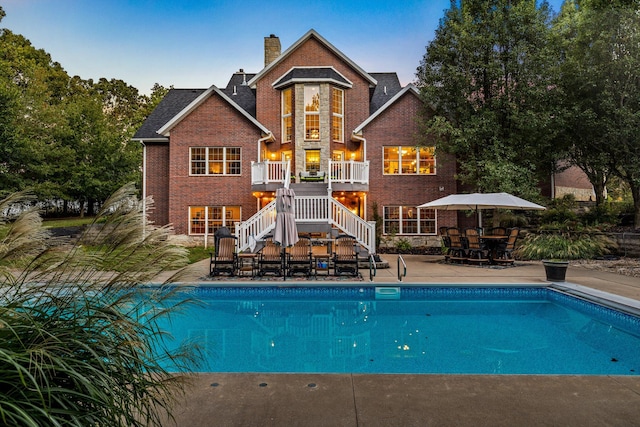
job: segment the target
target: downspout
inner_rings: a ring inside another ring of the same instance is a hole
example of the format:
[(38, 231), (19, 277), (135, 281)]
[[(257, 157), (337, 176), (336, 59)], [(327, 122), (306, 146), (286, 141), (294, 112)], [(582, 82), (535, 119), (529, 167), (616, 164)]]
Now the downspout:
[(266, 141), (270, 140), (275, 142), (275, 138), (271, 132), (270, 131), (267, 135), (257, 140), (258, 146), (257, 144), (258, 152), (258, 163), (261, 162), (261, 144)]
[(366, 143), (366, 138), (360, 136), (354, 133), (352, 133), (352, 140), (360, 141), (363, 145), (363, 161), (365, 161), (367, 157), (366, 154), (367, 154), (366, 151), (367, 144)]
[(146, 197), (147, 193), (146, 188), (146, 156), (147, 152), (145, 143), (141, 140), (140, 142), (143, 147), (143, 153), (142, 176), (142, 213), (143, 217), (142, 226), (142, 234), (144, 240), (146, 237)]

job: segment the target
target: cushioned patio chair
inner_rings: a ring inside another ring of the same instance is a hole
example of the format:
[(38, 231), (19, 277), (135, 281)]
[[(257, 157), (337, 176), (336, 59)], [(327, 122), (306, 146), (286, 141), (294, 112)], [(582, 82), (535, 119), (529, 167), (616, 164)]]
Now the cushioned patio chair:
[(338, 235), (334, 242), (334, 251), (333, 255), (334, 273), (336, 275), (340, 275), (343, 273), (348, 273), (354, 276), (358, 276), (358, 260), (357, 241), (353, 236), (347, 235)]
[(286, 256), (286, 271), (288, 276), (291, 276), (297, 273), (302, 273), (309, 277), (312, 272), (312, 251), (311, 240), (307, 237), (299, 237), (298, 242), (291, 247), (287, 249)]
[(210, 261), (210, 276), (214, 276), (223, 273), (228, 273), (231, 277), (236, 274), (238, 266), (238, 259), (236, 247), (236, 236), (225, 236), (219, 238), (216, 240), (215, 251), (211, 256)]
[(258, 275), (263, 276), (268, 273), (272, 273), (277, 276), (283, 276), (283, 267), (282, 248), (280, 245), (276, 245), (272, 238), (267, 238), (263, 247), (259, 252), (257, 268), (258, 270)]

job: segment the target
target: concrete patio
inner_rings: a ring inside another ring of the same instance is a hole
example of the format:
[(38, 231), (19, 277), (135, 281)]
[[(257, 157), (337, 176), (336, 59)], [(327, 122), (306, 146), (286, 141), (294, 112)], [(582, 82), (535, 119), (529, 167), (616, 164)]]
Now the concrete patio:
[[(610, 376), (456, 375), (270, 374), (230, 374), (208, 373), (196, 375), (183, 401), (178, 404), (174, 412), (177, 426), (476, 426), (480, 425), (497, 426), (533, 425), (554, 426), (623, 426), (640, 425), (640, 377)], [(521, 263), (509, 268), (489, 268), (442, 264), (439, 257), (413, 255), (404, 257), (408, 268), (402, 285), (503, 284), (546, 284), (543, 266), (538, 262)], [(601, 293), (608, 293), (640, 302), (640, 279), (571, 266), (567, 274), (567, 287), (586, 287)], [(392, 268), (378, 271), (373, 284), (399, 284), (396, 255), (383, 255)], [(206, 283), (202, 278), (208, 271), (208, 260), (190, 266), (184, 281)], [(361, 286), (369, 284), (368, 271), (361, 271), (366, 280), (353, 283)], [(311, 281), (296, 284), (326, 285), (330, 283)], [(349, 283), (341, 280), (335, 284), (343, 286)], [(271, 281), (263, 285), (277, 285)]]

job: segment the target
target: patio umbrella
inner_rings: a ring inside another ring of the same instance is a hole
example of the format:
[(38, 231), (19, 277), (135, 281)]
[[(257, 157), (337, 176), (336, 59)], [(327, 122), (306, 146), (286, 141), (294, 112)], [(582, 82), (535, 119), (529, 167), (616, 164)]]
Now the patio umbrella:
[(420, 208), (429, 208), (441, 210), (475, 210), (478, 217), (478, 225), (482, 227), (481, 218), (479, 211), (483, 209), (506, 209), (529, 210), (545, 210), (545, 207), (507, 193), (474, 193), (470, 194), (454, 194), (417, 206)]
[(284, 252), (286, 247), (293, 246), (298, 240), (298, 233), (295, 218), (295, 193), (293, 189), (285, 188), (276, 189), (276, 216), (274, 236), (273, 241), (281, 246), (284, 260)]

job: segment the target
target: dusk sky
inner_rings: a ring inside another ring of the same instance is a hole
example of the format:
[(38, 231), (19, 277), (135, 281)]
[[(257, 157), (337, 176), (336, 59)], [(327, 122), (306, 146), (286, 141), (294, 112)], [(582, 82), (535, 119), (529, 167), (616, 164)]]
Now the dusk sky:
[[(242, 68), (247, 72), (258, 72), (264, 67), (263, 38), (275, 33), (280, 39), (283, 51), (312, 28), (368, 72), (397, 72), (403, 86), (415, 80), (415, 71), (438, 24), (449, 4), (449, 0), (381, 0), (313, 1), (197, 0), (187, 1), (165, 0), (2, 0), (2, 6), (7, 14), (0, 26), (25, 36), (36, 48), (45, 50), (71, 74), (86, 79), (120, 79), (147, 94), (155, 82), (167, 87), (190, 88), (225, 87), (232, 73)], [(561, 0), (551, 0), (550, 4), (555, 11), (559, 10)]]

